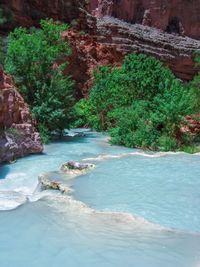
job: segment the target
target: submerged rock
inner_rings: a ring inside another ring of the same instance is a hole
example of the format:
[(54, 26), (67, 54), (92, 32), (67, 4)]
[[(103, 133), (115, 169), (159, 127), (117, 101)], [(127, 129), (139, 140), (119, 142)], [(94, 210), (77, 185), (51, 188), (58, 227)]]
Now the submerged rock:
[(69, 186), (69, 180), (77, 176), (79, 176), (86, 173), (90, 170), (94, 169), (96, 165), (89, 163), (85, 163), (72, 161), (68, 161), (70, 162), (64, 163), (61, 167), (61, 171), (55, 172), (46, 173), (39, 176), (38, 179), (42, 190), (47, 190), (49, 189), (54, 190), (58, 190), (63, 193), (67, 193), (71, 191), (70, 187)]
[(59, 177), (59, 173), (53, 172), (52, 173), (48, 173), (40, 175), (38, 179), (42, 190), (47, 190), (49, 189), (54, 190), (58, 190), (62, 192), (62, 193), (66, 193), (70, 192), (70, 188), (67, 185), (65, 180), (63, 178), (61, 173)]
[(78, 162), (72, 161), (68, 161), (70, 162), (64, 163), (61, 167), (61, 171), (69, 173), (74, 170), (82, 172), (83, 171), (87, 171), (92, 169), (96, 166), (94, 164), (88, 163)]

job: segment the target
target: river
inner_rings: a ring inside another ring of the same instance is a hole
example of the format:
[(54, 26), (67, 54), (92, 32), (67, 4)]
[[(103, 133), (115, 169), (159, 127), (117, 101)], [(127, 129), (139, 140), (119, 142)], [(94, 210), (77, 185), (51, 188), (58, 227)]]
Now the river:
[[(156, 153), (144, 152), (139, 150), (109, 145), (107, 135), (88, 132), (85, 137), (75, 138), (70, 141), (54, 142), (46, 146), (43, 155), (35, 155), (20, 159), (15, 163), (10, 165), (6, 164), (0, 167), (0, 267), (60, 267), (64, 266), (75, 267), (162, 267), (200, 267), (200, 154), (191, 155), (183, 153)], [(70, 160), (74, 160), (94, 163), (97, 167), (86, 174), (67, 181), (68, 185), (71, 189), (71, 193), (67, 195), (56, 191), (47, 190), (42, 192), (38, 191), (38, 176), (42, 173), (56, 171), (60, 168), (61, 164)]]

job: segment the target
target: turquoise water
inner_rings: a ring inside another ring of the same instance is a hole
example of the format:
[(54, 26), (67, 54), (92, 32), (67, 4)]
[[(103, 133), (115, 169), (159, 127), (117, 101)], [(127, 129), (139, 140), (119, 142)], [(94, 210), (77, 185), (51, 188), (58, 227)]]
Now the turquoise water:
[[(58, 267), (63, 266), (76, 267), (80, 266), (111, 267), (200, 267), (200, 195), (199, 191), (200, 155), (172, 154), (146, 154), (137, 150), (109, 146), (106, 137), (98, 134), (88, 133), (87, 137), (76, 139), (70, 142), (59, 142), (48, 145), (45, 149), (45, 155), (27, 157), (18, 161), (12, 165), (5, 165), (0, 168), (0, 267), (7, 267)], [(41, 193), (37, 191), (38, 183), (37, 178), (40, 173), (57, 170), (63, 162), (70, 160), (83, 160), (96, 163), (96, 169), (86, 175), (75, 178), (68, 183), (73, 189), (71, 196), (62, 195), (56, 192), (46, 191)]]
[(171, 155), (154, 158), (135, 156), (124, 158), (97, 161), (97, 168), (92, 172), (82, 177), (78, 177), (74, 180), (75, 194), (75, 198), (79, 199), (95, 209), (105, 211), (115, 211), (131, 213), (141, 216), (151, 221), (171, 228), (175, 228), (181, 230), (196, 231), (200, 231), (200, 156), (189, 155), (185, 154)]

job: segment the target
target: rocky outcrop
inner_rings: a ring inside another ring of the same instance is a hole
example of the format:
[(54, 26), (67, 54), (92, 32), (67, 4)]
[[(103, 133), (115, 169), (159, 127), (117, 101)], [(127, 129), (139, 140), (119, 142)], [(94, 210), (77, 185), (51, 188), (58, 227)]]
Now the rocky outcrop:
[(71, 75), (76, 82), (76, 96), (78, 99), (84, 97), (82, 96), (87, 96), (88, 93), (93, 81), (93, 71), (98, 67), (103, 65), (107, 65), (118, 66), (122, 61), (123, 57), (122, 53), (117, 51), (115, 47), (101, 43), (97, 42), (96, 34), (86, 34), (83, 32), (79, 32), (74, 30), (70, 30), (63, 33), (63, 38), (71, 44), (72, 50), (72, 54), (67, 60), (69, 63), (64, 73)]
[(154, 28), (137, 24), (132, 24), (124, 22), (120, 20), (109, 17), (104, 17), (97, 20), (98, 40), (99, 43), (116, 49), (120, 54), (120, 52), (124, 55), (128, 53), (134, 52), (139, 53), (144, 53), (155, 57), (166, 63), (173, 71), (176, 75), (178, 77), (184, 80), (190, 80), (194, 76), (197, 71), (194, 66), (194, 56), (195, 52), (200, 52), (200, 41), (186, 37), (165, 33), (158, 30)]
[(47, 173), (40, 175), (38, 178), (42, 190), (47, 190), (49, 189), (54, 190), (58, 190), (63, 193), (67, 193), (71, 191), (68, 181), (72, 178), (85, 174), (91, 170), (95, 168), (95, 165), (90, 163), (77, 162), (73, 161), (68, 161), (70, 162), (65, 163), (61, 166), (60, 171)]
[(38, 153), (42, 152), (43, 148), (41, 144), (39, 133), (35, 130), (34, 126), (34, 122), (30, 114), (29, 110), (22, 97), (17, 91), (10, 76), (6, 75), (0, 66), (0, 163), (2, 162), (11, 161), (19, 157), (34, 153)]
[(95, 168), (95, 165), (90, 163), (77, 162), (73, 161), (68, 161), (70, 162), (64, 163), (61, 167), (61, 171), (63, 171), (65, 173), (69, 174), (73, 174), (73, 175), (78, 173), (79, 174), (83, 174), (81, 173), (86, 172), (90, 170)]
[(90, 0), (90, 8), (91, 12), (97, 19), (97, 30), (98, 42), (109, 47), (115, 48), (117, 52), (120, 52), (124, 55), (132, 52), (143, 53), (154, 56), (164, 62), (172, 69), (176, 76), (184, 80), (191, 80), (196, 73), (194, 58), (194, 53), (200, 50), (200, 0), (163, 0), (153, 0), (149, 1), (145, 0)]
[(72, 50), (72, 55), (66, 60), (70, 62), (64, 73), (71, 75), (76, 82), (76, 95), (77, 99), (87, 96), (93, 82), (93, 73), (96, 67), (104, 65), (120, 66), (126, 54), (135, 52), (138, 53), (144, 53), (156, 57), (168, 65), (172, 69), (176, 76), (184, 80), (190, 80), (197, 72), (194, 61), (194, 53), (200, 50), (200, 41), (187, 37), (165, 33), (150, 27), (137, 24), (132, 24), (121, 21), (112, 17), (97, 18), (97, 19), (93, 28), (93, 33), (87, 34), (84, 32), (79, 32), (74, 30), (70, 30), (63, 33), (63, 38), (71, 44)]
[(170, 33), (176, 33), (198, 39), (200, 39), (200, 20), (199, 16), (200, 12), (200, 0), (158, 0), (94, 0), (90, 0), (90, 9), (99, 17), (108, 16), (112, 16), (116, 18), (121, 19), (127, 22), (132, 23), (142, 24), (146, 26), (154, 27)]
[(39, 183), (39, 187), (42, 191), (45, 190), (57, 190), (61, 192), (62, 193), (68, 193), (71, 191), (67, 183), (67, 177), (65, 177), (61, 174), (63, 173), (55, 172), (51, 172), (49, 173), (41, 174), (38, 178)]

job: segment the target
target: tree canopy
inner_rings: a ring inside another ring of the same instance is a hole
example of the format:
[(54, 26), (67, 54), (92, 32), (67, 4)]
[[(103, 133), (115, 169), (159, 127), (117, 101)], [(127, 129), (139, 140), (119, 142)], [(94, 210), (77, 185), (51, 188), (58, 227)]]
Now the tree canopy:
[(37, 121), (43, 137), (47, 137), (50, 131), (58, 129), (61, 130), (68, 127), (72, 116), (72, 108), (74, 104), (73, 89), (73, 82), (71, 77), (63, 75), (63, 71), (67, 63), (67, 62), (60, 64), (66, 56), (70, 54), (70, 48), (68, 43), (61, 38), (61, 33), (67, 29), (68, 29), (68, 25), (57, 22), (51, 20), (42, 20), (40, 24), (41, 28), (39, 29), (34, 28), (26, 29), (21, 27), (16, 29), (9, 34), (7, 53), (5, 64), (6, 71), (13, 76), (18, 87), (23, 96), (30, 107), (34, 117)]

